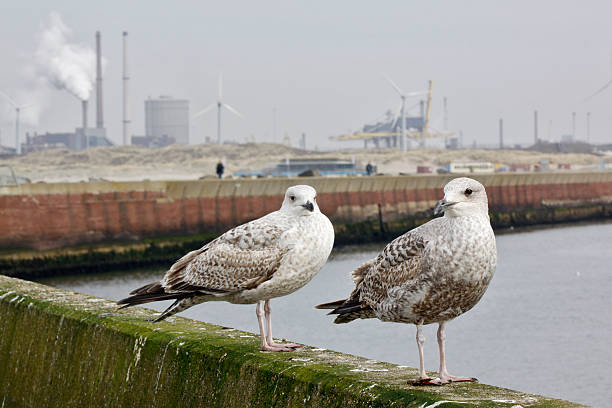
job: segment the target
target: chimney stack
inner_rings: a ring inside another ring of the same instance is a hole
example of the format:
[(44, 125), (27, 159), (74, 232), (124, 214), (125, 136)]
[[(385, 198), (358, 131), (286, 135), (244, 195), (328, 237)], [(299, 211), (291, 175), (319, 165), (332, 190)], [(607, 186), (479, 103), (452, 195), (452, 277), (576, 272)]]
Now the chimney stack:
[(86, 150), (89, 146), (89, 140), (87, 134), (87, 125), (88, 127), (87, 121), (87, 117), (88, 101), (86, 100), (82, 100), (82, 122), (83, 134), (85, 138), (85, 148)]
[(103, 121), (102, 82), (102, 73), (101, 50), (101, 36), (100, 31), (96, 31), (96, 55), (97, 59), (96, 70), (96, 128), (104, 128)]
[(586, 117), (586, 142), (589, 143), (590, 143), (590, 122), (591, 112), (587, 112)]
[(128, 73), (127, 56), (127, 31), (124, 31), (123, 34), (123, 145), (130, 145), (129, 136), (129, 126), (130, 124), (128, 108), (128, 83), (129, 77)]
[(87, 117), (88, 101), (86, 100), (82, 100), (82, 125), (84, 132), (87, 128), (87, 124), (88, 125), (87, 121)]
[(538, 112), (536, 109), (534, 112), (534, 145), (537, 145), (538, 143)]
[(444, 97), (443, 100), (443, 105), (444, 123), (444, 129), (446, 132), (449, 128), (448, 127), (448, 116), (447, 101), (447, 97)]
[(503, 135), (503, 120), (501, 117), (499, 120), (499, 149), (503, 149), (504, 148)]

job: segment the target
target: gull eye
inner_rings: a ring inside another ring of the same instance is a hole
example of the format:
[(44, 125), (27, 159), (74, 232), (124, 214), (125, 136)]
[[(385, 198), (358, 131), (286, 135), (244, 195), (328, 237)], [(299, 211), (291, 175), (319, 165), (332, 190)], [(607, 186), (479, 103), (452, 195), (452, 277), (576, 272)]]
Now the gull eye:
[(471, 189), (467, 188), (464, 192), (464, 193), (466, 196), (470, 196), (473, 192)]
[(295, 201), (295, 196), (291, 195), (293, 196), (290, 196), (290, 200), (293, 201)]

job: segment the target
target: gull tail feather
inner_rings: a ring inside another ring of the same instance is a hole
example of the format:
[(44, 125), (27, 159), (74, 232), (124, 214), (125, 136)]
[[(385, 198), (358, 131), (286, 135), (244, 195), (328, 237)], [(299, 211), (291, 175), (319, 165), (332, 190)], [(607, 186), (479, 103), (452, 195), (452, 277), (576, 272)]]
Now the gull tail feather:
[(341, 324), (348, 323), (354, 320), (359, 319), (367, 319), (376, 317), (373, 310), (368, 305), (358, 304), (351, 305), (343, 305), (333, 310), (328, 314), (338, 314), (334, 321), (335, 324)]
[(179, 300), (192, 296), (192, 294), (186, 293), (167, 293), (160, 282), (153, 282), (131, 292), (129, 297), (119, 300), (116, 304), (121, 305), (120, 309), (128, 307), (157, 301), (174, 299)]
[(366, 319), (376, 317), (373, 309), (368, 305), (360, 301), (361, 284), (374, 263), (373, 259), (361, 265), (352, 272), (352, 279), (356, 286), (349, 298), (326, 303), (315, 306), (318, 309), (333, 309), (328, 314), (334, 314), (338, 315), (334, 321), (337, 324), (347, 323), (357, 319)]
[(339, 307), (346, 302), (347, 299), (343, 299), (335, 301), (321, 304), (314, 306), (317, 309), (335, 309)]
[(338, 315), (334, 321), (335, 324), (349, 323), (350, 322), (357, 319), (364, 319), (376, 317), (373, 310), (367, 305), (360, 302), (358, 296), (352, 296), (352, 298), (321, 304), (314, 307), (318, 309), (333, 309), (327, 314), (332, 315)]

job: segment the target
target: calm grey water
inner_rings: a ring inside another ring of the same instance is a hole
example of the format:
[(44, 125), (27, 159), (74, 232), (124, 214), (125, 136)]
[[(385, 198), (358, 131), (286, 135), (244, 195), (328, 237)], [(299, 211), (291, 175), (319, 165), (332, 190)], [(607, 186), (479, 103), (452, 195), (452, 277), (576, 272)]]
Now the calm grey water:
[[(447, 328), (448, 369), (452, 374), (475, 376), (482, 382), (575, 401), (601, 407), (612, 407), (612, 278), (612, 224), (598, 224), (567, 227), (501, 235), (497, 237), (499, 260), (497, 272), (484, 298), (474, 309), (450, 323)], [(381, 246), (348, 248), (334, 253), (328, 263), (309, 285), (288, 297), (272, 300), (274, 335), (299, 342), (414, 367), (418, 365), (414, 326), (382, 322), (375, 320), (356, 321), (346, 325), (333, 325), (323, 311), (313, 309), (313, 305), (345, 297), (352, 288), (349, 272), (362, 262), (374, 256)], [(111, 299), (124, 298), (130, 290), (161, 277), (164, 270), (143, 270), (96, 275), (45, 279), (43, 283)], [(258, 331), (254, 305), (236, 305), (215, 302), (197, 306), (181, 314), (188, 317), (254, 332)], [(438, 357), (435, 336), (436, 325), (426, 326), (426, 366), (428, 370), (437, 371)], [(150, 305), (159, 310), (165, 308), (169, 301)]]

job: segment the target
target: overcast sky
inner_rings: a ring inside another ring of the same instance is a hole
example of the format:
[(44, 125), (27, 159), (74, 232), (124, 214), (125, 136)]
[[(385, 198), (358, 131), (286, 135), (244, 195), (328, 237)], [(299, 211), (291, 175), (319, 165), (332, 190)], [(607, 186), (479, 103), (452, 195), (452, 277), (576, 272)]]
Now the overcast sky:
[[(533, 140), (533, 110), (539, 109), (541, 137), (555, 140), (571, 132), (571, 112), (577, 112), (576, 138), (586, 139), (586, 112), (591, 112), (591, 142), (612, 142), (612, 87), (588, 101), (584, 99), (612, 78), (612, 3), (608, 1), (354, 1), (142, 1), (3, 1), (0, 7), (1, 38), (0, 90), (37, 107), (25, 110), (26, 130), (45, 132), (73, 131), (80, 123), (80, 105), (72, 95), (41, 84), (33, 85), (27, 73), (39, 41), (40, 26), (54, 10), (72, 30), (70, 41), (94, 47), (95, 30), (102, 31), (102, 49), (107, 62), (104, 78), (105, 125), (113, 142), (121, 141), (121, 32), (129, 31), (131, 80), (130, 105), (134, 134), (144, 134), (144, 100), (149, 96), (169, 95), (190, 100), (191, 114), (215, 101), (218, 73), (224, 73), (224, 100), (246, 115), (244, 120), (224, 112), (224, 138), (242, 141), (253, 135), (257, 141), (272, 141), (273, 107), (278, 107), (278, 142), (286, 131), (296, 145), (301, 132), (308, 134), (308, 148), (326, 148), (347, 146), (327, 140), (329, 136), (357, 130), (365, 123), (379, 119), (387, 109), (398, 110), (399, 97), (381, 75), (386, 72), (405, 92), (424, 89), (430, 79), (434, 81), (433, 128), (443, 129), (442, 97), (448, 97), (449, 128), (463, 132), (465, 143), (497, 144), (499, 118), (504, 117), (506, 143), (527, 143)], [(191, 122), (190, 143), (198, 143), (216, 134), (216, 118), (213, 111)], [(4, 102), (0, 102), (1, 144), (14, 146), (14, 111)], [(90, 106), (90, 123), (95, 123), (94, 108)]]

